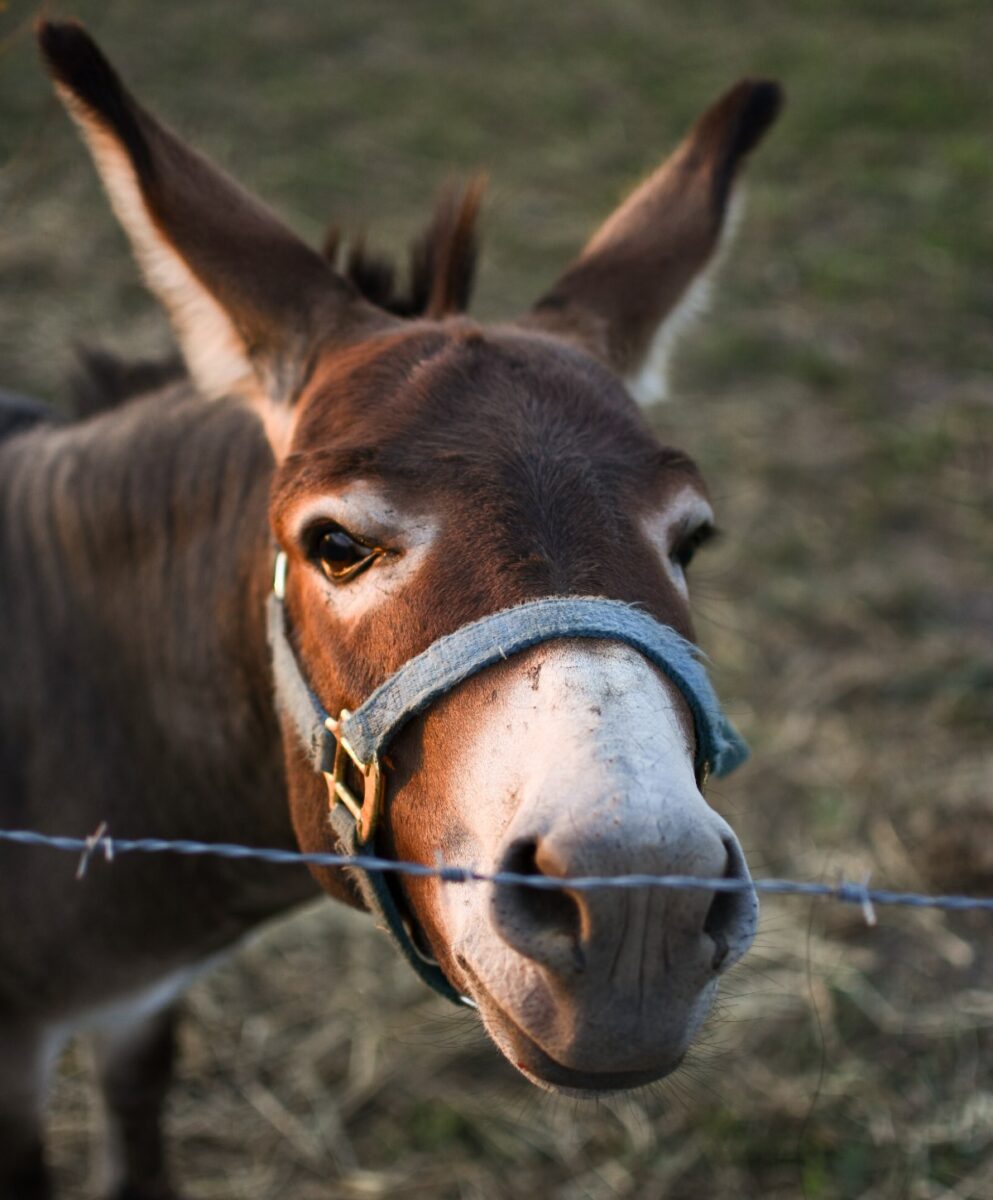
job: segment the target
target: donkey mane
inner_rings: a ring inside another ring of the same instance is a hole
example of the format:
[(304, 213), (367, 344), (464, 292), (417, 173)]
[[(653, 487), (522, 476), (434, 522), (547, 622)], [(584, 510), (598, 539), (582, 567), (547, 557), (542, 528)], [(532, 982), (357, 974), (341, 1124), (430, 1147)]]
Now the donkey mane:
[(431, 221), (422, 233), (410, 243), (407, 286), (398, 285), (396, 264), (381, 254), (369, 251), (364, 234), (354, 237), (345, 249), (341, 227), (332, 224), (325, 238), (323, 252), (328, 261), (354, 284), (364, 298), (397, 316), (438, 318), (465, 313), (469, 307), (478, 258), (477, 222), (486, 179), (478, 174), (461, 187), (454, 183), (445, 185), (439, 194)]
[[(468, 311), (478, 260), (479, 245), (477, 223), (486, 179), (477, 175), (461, 186), (451, 181), (440, 192), (429, 224), (410, 242), (406, 283), (399, 283), (397, 264), (379, 252), (369, 250), (364, 232), (346, 239), (340, 225), (329, 226), (322, 250), (329, 263), (348, 278), (364, 298), (395, 315), (407, 318), (452, 316)], [(74, 418), (84, 419), (190, 378), (179, 352), (128, 360), (100, 346), (81, 346), (77, 351), (77, 360), (69, 382), (70, 411)]]
[(173, 351), (158, 357), (127, 359), (100, 346), (82, 346), (77, 349), (76, 360), (69, 381), (70, 410), (74, 418), (85, 419), (189, 378), (186, 367), (178, 352)]

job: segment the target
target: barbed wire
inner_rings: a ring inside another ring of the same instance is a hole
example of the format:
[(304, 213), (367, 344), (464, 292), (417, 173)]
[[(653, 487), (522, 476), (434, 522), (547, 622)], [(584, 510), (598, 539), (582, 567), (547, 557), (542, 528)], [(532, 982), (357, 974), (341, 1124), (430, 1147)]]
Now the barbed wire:
[(100, 853), (108, 864), (124, 854), (170, 854), (189, 857), (214, 857), (237, 861), (254, 861), (278, 865), (304, 865), (352, 869), (436, 879), (449, 884), (481, 883), (549, 891), (570, 890), (661, 888), (676, 890), (698, 889), (726, 893), (755, 891), (761, 894), (789, 895), (828, 899), (860, 906), (868, 924), (875, 924), (874, 905), (937, 909), (945, 911), (993, 911), (993, 897), (958, 895), (933, 895), (868, 887), (868, 875), (860, 882), (843, 879), (830, 883), (771, 878), (754, 880), (676, 875), (633, 874), (554, 877), (513, 872), (490, 872), (439, 862), (433, 865), (371, 856), (283, 850), (235, 844), (149, 838), (113, 838), (103, 825), (89, 837), (55, 836), (31, 830), (0, 830), (0, 841), (27, 847), (42, 847), (80, 855), (76, 878), (83, 878), (92, 857)]

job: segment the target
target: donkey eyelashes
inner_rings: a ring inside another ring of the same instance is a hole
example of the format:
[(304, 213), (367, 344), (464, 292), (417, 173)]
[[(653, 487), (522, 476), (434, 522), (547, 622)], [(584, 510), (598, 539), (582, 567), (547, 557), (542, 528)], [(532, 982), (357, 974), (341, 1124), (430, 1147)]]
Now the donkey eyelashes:
[(675, 541), (670, 554), (670, 560), (685, 572), (700, 548), (720, 535), (720, 532), (712, 522), (706, 521), (689, 530), (680, 532)]
[(308, 560), (318, 567), (331, 582), (338, 584), (347, 582), (363, 572), (387, 552), (384, 548), (364, 540), (334, 522), (322, 521), (304, 533), (304, 544)]

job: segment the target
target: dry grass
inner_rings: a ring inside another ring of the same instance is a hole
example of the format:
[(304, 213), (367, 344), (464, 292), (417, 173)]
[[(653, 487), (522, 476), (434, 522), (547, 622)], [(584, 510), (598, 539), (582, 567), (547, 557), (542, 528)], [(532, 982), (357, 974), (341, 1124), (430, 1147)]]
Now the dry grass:
[[(738, 73), (763, 70), (785, 78), (792, 108), (752, 171), (751, 210), (717, 310), (680, 364), (680, 400), (656, 414), (667, 437), (695, 454), (712, 483), (727, 539), (694, 570), (700, 632), (755, 752), (753, 764), (714, 798), (743, 835), (756, 872), (814, 878), (873, 871), (874, 883), (926, 890), (993, 889), (993, 387), (993, 148), (988, 6), (980, 3), (720, 3), (584, 2), (570, 8), (470, 5), (257, 6), (226, 0), (209, 5), (79, 4), (152, 101), (316, 237), (326, 215), (359, 211), (395, 245), (448, 168), (491, 167), (495, 181), (481, 310), (509, 312), (537, 293), (617, 192), (666, 147), (693, 112)], [(728, 983), (726, 1001), (693, 1065), (659, 1090), (588, 1106), (552, 1100), (526, 1087), (462, 1017), (427, 995), (362, 919), (324, 905), (276, 926), (193, 991), (171, 1124), (181, 1176), (191, 1197), (545, 1197), (566, 1200), (726, 1197), (826, 1200), (988, 1200), (993, 1194), (993, 926), (988, 918), (885, 912), (871, 931), (855, 909), (770, 900), (756, 950)], [(0, 16), (1, 360), (5, 383), (55, 396), (76, 336), (142, 347), (160, 340), (162, 323), (142, 294), (81, 154), (46, 99), (27, 43), (3, 40), (31, 11), (16, 0)], [(58, 1167), (72, 1194), (80, 1194), (94, 1115), (84, 1046), (65, 1060), (51, 1124)]]

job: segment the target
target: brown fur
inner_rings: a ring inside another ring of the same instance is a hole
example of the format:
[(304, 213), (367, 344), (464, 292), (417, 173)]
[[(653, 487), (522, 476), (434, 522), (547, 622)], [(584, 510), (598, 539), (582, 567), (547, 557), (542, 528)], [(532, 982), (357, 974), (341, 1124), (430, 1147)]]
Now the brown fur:
[[(641, 520), (683, 493), (703, 496), (700, 474), (686, 454), (661, 446), (611, 368), (624, 367), (709, 252), (734, 167), (772, 117), (764, 85), (744, 85), (713, 108), (654, 186), (623, 209), (528, 319), (488, 331), (455, 314), (467, 302), (479, 187), (442, 205), (402, 303), (361, 254), (348, 280), (137, 105), (79, 26), (43, 24), (42, 50), (83, 132), (151, 281), (175, 318), (186, 355), (198, 359), (198, 325), (183, 323), (186, 301), (222, 315), (230, 328), (212, 349), (219, 378), (239, 380), (243, 361), (256, 380), (245, 388), (256, 415), (236, 400), (200, 401), (186, 381), (68, 428), (38, 426), (0, 444), (0, 800), (4, 825), (88, 833), (103, 820), (119, 836), (170, 836), (332, 850), (325, 782), (311, 770), (290, 726), (278, 720), (262, 623), (276, 541), (289, 557), (288, 610), (297, 654), (329, 710), (352, 706), (406, 659), (468, 619), (538, 595), (597, 593), (641, 606), (689, 636), (693, 632), (685, 598)], [(156, 1003), (118, 1020), (100, 1068), (117, 1141), (110, 1195), (138, 1200), (169, 1194), (158, 1112), (170, 1072), (173, 973), (197, 969), (259, 921), (313, 893), (305, 872), (209, 859), (131, 858), (83, 879), (44, 851), (0, 848), (0, 1192), (40, 1200), (49, 1194), (39, 1132), (41, 1062), (60, 1028), (158, 987)], [(574, 1090), (629, 1086), (672, 1070), (707, 1008), (720, 969), (708, 894), (498, 902), (477, 924), (489, 961), (511, 962), (509, 991), (496, 1000), (481, 981), (480, 963), (455, 952), (437, 883), (419, 881), (403, 890), (419, 935), (457, 986), (476, 996), (498, 1045), (529, 1077)], [(405, 729), (390, 751), (388, 810), (380, 850), (432, 862), (437, 853), (458, 859), (482, 799), (462, 792), (455, 749), (469, 742), (498, 690), (529, 671), (536, 690), (549, 653), (533, 653), (476, 678)], [(731, 834), (694, 791), (692, 822), (662, 833), (624, 827), (615, 795), (612, 827), (586, 831), (581, 810), (563, 814), (577, 841), (543, 848), (566, 874), (570, 862), (637, 869), (735, 870)], [(347, 484), (374, 487), (387, 508), (376, 536), (390, 552), (359, 587), (378, 581), (385, 599), (348, 617), (342, 607), (353, 584), (330, 585), (313, 559), (300, 505), (331, 502)], [(403, 564), (408, 525), (422, 519), (436, 530), (412, 585), (390, 591), (390, 565)], [(499, 848), (540, 868), (541, 842), (524, 815), (510, 811), (492, 821), (495, 841), (523, 819), (525, 837)], [(653, 258), (661, 278), (640, 275), (636, 310), (616, 291), (633, 246)], [(340, 872), (315, 871), (329, 894), (354, 899)], [(372, 293), (423, 315), (404, 321), (370, 303)], [(666, 221), (696, 232), (681, 252)], [(548, 950), (569, 943), (568, 969)]]

